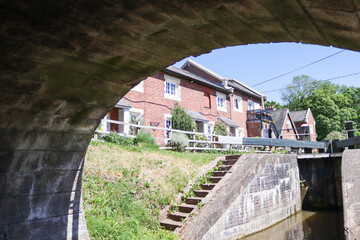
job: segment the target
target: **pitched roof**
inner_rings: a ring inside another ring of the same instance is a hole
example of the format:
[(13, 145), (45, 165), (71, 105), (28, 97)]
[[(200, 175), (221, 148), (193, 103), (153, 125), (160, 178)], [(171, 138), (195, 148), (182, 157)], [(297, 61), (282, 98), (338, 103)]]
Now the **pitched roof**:
[(234, 122), (228, 118), (220, 117), (216, 117), (225, 123), (227, 125), (231, 127), (239, 127), (239, 125), (238, 125)]
[(269, 111), (271, 116), (273, 120), (277, 130), (280, 135), (282, 131), (288, 110), (286, 107), (285, 109), (271, 110), (267, 110)]
[(201, 114), (201, 113), (193, 111), (187, 110), (186, 109), (186, 113), (189, 115), (195, 120), (206, 122), (210, 121)]
[(237, 90), (246, 94), (253, 97), (260, 98), (261, 100), (261, 97), (265, 95), (263, 95), (255, 90), (246, 85), (235, 79), (231, 79), (233, 80), (229, 80), (229, 85)]
[(296, 136), (299, 137), (298, 132), (295, 125), (291, 115), (288, 108), (284, 108), (286, 109), (271, 110), (267, 110), (269, 111), (272, 118), (272, 120), (273, 120), (279, 135), (280, 135), (283, 129), (284, 123), (285, 123), (286, 115), (289, 114), (289, 118), (294, 129), (295, 133)]
[(233, 92), (231, 90), (226, 88), (220, 83), (215, 83), (211, 81), (200, 76), (194, 74), (186, 70), (177, 68), (178, 67), (170, 66), (166, 68), (162, 71), (169, 73), (173, 75), (187, 79), (191, 81), (195, 81), (198, 83), (213, 87), (214, 88), (223, 92), (229, 93)]
[(298, 111), (290, 112), (290, 114), (294, 122), (304, 122), (307, 115), (308, 110), (300, 110), (302, 111)]
[(131, 108), (131, 106), (128, 102), (123, 99), (120, 99), (116, 105), (115, 106), (115, 107), (122, 108)]

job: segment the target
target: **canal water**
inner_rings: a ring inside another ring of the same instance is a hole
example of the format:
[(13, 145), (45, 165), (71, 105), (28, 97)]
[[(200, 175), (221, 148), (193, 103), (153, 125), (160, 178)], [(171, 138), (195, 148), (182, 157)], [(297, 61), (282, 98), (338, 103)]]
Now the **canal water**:
[(241, 239), (250, 240), (345, 240), (344, 236), (343, 219), (342, 211), (337, 211), (319, 211), (315, 212), (309, 211), (303, 211), (298, 213), (267, 229), (249, 236)]

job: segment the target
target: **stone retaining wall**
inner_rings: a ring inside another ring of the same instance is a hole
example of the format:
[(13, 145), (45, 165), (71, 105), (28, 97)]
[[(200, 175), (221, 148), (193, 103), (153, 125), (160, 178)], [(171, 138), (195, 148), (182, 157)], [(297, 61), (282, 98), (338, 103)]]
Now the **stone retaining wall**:
[(181, 237), (186, 240), (191, 239), (236, 239), (264, 229), (284, 219), (301, 210), (301, 200), (298, 167), (296, 155), (243, 155), (232, 168), (232, 173), (227, 175), (215, 188), (215, 193), (206, 200), (206, 204), (193, 218), (186, 222), (179, 232)]

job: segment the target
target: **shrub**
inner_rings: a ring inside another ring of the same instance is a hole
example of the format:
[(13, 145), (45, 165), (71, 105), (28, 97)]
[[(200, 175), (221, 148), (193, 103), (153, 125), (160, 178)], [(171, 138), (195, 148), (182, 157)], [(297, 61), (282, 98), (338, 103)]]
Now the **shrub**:
[[(195, 140), (204, 141), (208, 141), (207, 137), (203, 135), (195, 135)], [(196, 147), (206, 147), (207, 143), (196, 143)]]
[(140, 130), (137, 135), (135, 139), (134, 138), (134, 142), (140, 145), (152, 148), (156, 148), (160, 147), (156, 144), (156, 141), (151, 132), (146, 131), (144, 130)]
[(108, 142), (109, 142), (121, 145), (125, 145), (130, 146), (128, 145), (133, 145), (135, 144), (133, 140), (133, 139), (122, 137), (124, 136), (121, 136), (115, 132), (111, 132), (109, 135), (105, 135), (101, 138), (104, 140)]
[(184, 134), (180, 133), (173, 133), (171, 136), (170, 140), (170, 144), (169, 144), (174, 150), (181, 151), (185, 151), (185, 150), (189, 145), (189, 141), (188, 137)]
[(214, 128), (214, 133), (217, 135), (227, 136), (227, 128), (225, 124), (218, 122), (216, 122)]
[(333, 140), (337, 139), (342, 140), (346, 139), (346, 134), (338, 131), (332, 131), (325, 137), (325, 139), (332, 140)]
[(177, 103), (175, 107), (172, 111), (172, 128), (175, 129), (187, 131), (192, 131), (197, 129), (194, 121), (191, 117), (191, 116), (187, 114), (184, 108), (183, 108), (178, 104)]

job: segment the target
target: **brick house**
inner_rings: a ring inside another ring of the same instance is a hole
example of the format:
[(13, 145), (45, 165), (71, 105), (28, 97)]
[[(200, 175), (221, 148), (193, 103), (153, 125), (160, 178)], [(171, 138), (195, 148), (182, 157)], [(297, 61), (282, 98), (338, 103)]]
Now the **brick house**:
[[(253, 121), (248, 118), (249, 112), (263, 112), (262, 107), (266, 98), (265, 96), (235, 79), (227, 79), (197, 63), (192, 60), (188, 60), (181, 68), (170, 66), (145, 79), (127, 93), (109, 113), (105, 118), (125, 122), (143, 120), (142, 124), (146, 126), (150, 126), (171, 128), (171, 113), (176, 103), (180, 104), (194, 120), (197, 126), (199, 132), (208, 134), (213, 133), (214, 126), (216, 122), (221, 122), (226, 125), (230, 136), (243, 137), (252, 136), (269, 137), (269, 133), (262, 129), (270, 129), (270, 123), (264, 122), (264, 119), (260, 118)], [(131, 130), (129, 127), (119, 126), (115, 124), (108, 124), (102, 128), (125, 134), (129, 134)], [(155, 138), (164, 138), (166, 135), (163, 130), (151, 130)], [(249, 128), (249, 123), (257, 123), (257, 129)]]
[(296, 140), (300, 140), (300, 137), (298, 133), (297, 128), (288, 109), (287, 108), (283, 109), (278, 109), (278, 110), (270, 108), (267, 108), (271, 115), (277, 130), (280, 139)]
[[(313, 115), (310, 108), (306, 110), (290, 112), (291, 117), (295, 124), (297, 130), (300, 135), (300, 139), (303, 140), (316, 141), (317, 136), (316, 133), (316, 123)], [(304, 134), (308, 134), (309, 135), (304, 135)]]

